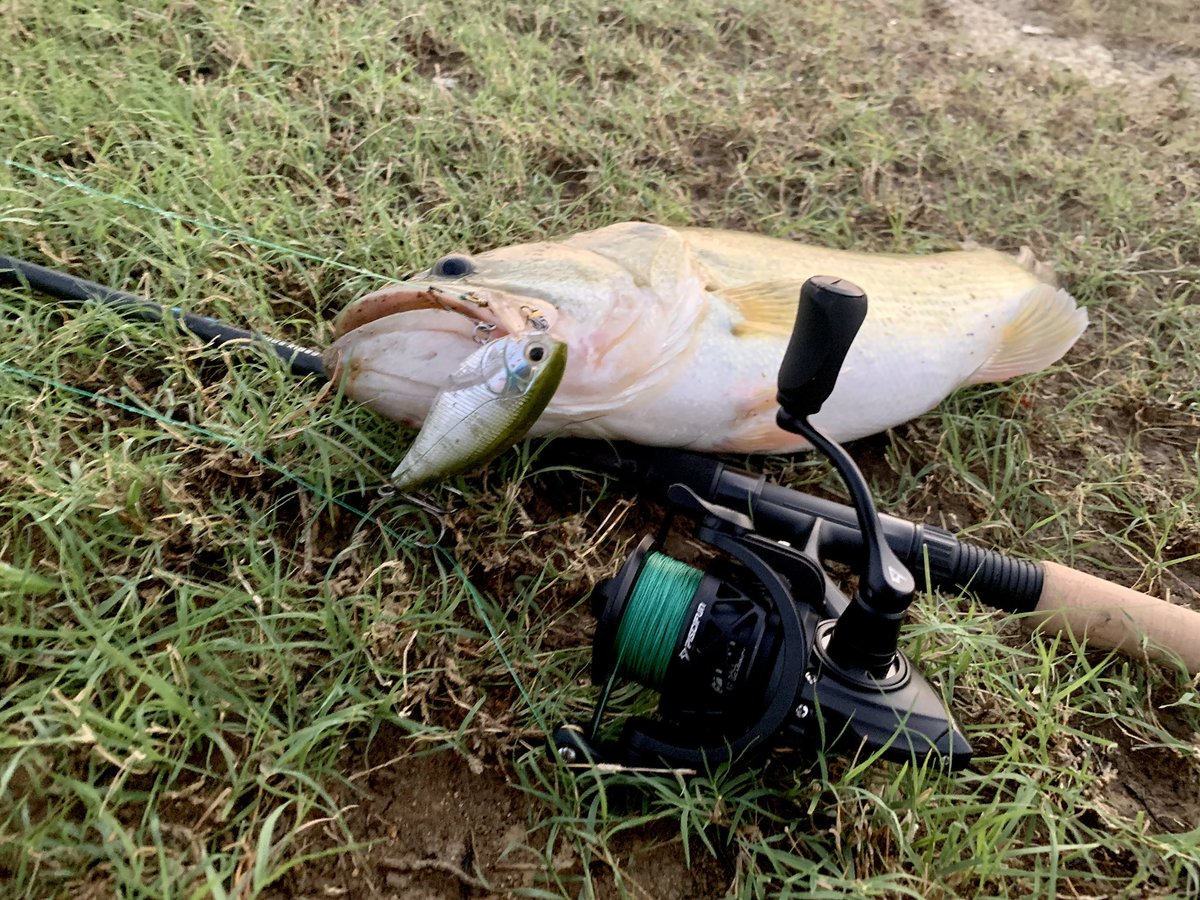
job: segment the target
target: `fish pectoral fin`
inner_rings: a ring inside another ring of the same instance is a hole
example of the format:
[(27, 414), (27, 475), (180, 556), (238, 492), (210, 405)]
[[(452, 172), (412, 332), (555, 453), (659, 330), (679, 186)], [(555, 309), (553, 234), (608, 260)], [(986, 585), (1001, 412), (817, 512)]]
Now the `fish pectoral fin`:
[(986, 361), (967, 379), (966, 384), (996, 382), (1040, 370), (1059, 360), (1078, 339), (1088, 324), (1087, 310), (1077, 306), (1075, 300), (1065, 291), (1043, 283), (1031, 288), (1022, 299), (1016, 315), (1005, 328), (1000, 344)]
[(794, 279), (774, 282), (757, 282), (730, 288), (722, 288), (716, 293), (736, 307), (744, 318), (733, 329), (734, 336), (755, 335), (771, 335), (790, 336), (792, 332), (802, 285)]

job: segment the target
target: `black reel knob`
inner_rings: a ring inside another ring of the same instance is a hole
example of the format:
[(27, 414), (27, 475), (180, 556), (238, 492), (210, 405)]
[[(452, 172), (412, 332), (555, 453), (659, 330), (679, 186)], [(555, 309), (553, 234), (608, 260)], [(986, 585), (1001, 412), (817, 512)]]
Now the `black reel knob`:
[(818, 412), (833, 390), (848, 351), (867, 314), (868, 298), (861, 288), (843, 279), (827, 276), (813, 276), (802, 285), (793, 331), (778, 374), (778, 402), (785, 412), (796, 418), (806, 418)]

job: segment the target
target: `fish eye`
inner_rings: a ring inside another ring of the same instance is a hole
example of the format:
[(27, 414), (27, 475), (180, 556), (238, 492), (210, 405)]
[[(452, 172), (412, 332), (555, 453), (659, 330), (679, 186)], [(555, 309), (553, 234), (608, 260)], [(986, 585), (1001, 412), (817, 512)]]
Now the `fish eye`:
[(460, 255), (448, 255), (438, 260), (432, 268), (431, 274), (436, 277), (456, 278), (471, 274), (474, 270), (474, 266), (468, 257)]
[(541, 344), (532, 344), (525, 350), (525, 355), (528, 360), (535, 363), (540, 362), (546, 357), (546, 348)]

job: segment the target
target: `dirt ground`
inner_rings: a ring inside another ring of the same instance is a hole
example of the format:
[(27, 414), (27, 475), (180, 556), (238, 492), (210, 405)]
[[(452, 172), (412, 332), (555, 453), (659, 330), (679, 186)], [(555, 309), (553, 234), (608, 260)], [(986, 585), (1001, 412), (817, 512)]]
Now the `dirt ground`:
[[(411, 743), (403, 733), (381, 734), (372, 744), (369, 764), (358, 784), (362, 793), (341, 798), (349, 809), (345, 817), (355, 836), (371, 845), (355, 855), (335, 857), (328, 866), (309, 865), (276, 886), (278, 897), (401, 897), (413, 900), (507, 896), (513, 890), (545, 885), (544, 873), (548, 868), (565, 877), (578, 876), (586, 863), (569, 847), (552, 854), (548, 863), (528, 851), (529, 799), (509, 783), (501, 766), (482, 766), (445, 751), (413, 756)], [(624, 875), (639, 897), (721, 896), (729, 877), (707, 854), (696, 854), (690, 869), (679, 850), (676, 830), (671, 824), (638, 829), (621, 842)], [(602, 889), (599, 896), (618, 897), (619, 891)], [(604, 865), (596, 864), (592, 874), (601, 874)]]
[[(344, 855), (298, 868), (275, 886), (279, 897), (400, 897), (418, 899), (502, 896), (518, 888), (531, 888), (547, 863), (512, 851), (525, 843), (530, 797), (510, 785), (502, 768), (442, 752), (415, 756), (404, 734), (394, 733), (375, 738), (366, 761), (359, 754), (347, 756), (345, 770), (356, 772), (357, 793), (346, 792), (338, 799), (347, 808), (346, 821), (362, 848), (352, 857)], [(961, 47), (960, 53), (1021, 60), (1034, 66), (1066, 69), (1101, 86), (1122, 88), (1132, 113), (1172, 101), (1182, 87), (1200, 97), (1200, 47), (1170, 44), (1168, 40), (1118, 40), (1047, 0), (946, 0), (925, 6), (926, 26), (931, 34)], [(1125, 815), (1141, 813), (1160, 831), (1184, 832), (1200, 821), (1200, 786), (1171, 771), (1153, 748), (1136, 748), (1115, 728), (1106, 736), (1114, 742), (1107, 802)], [(671, 828), (647, 828), (629, 841), (627, 866), (640, 897), (719, 897), (732, 881), (733, 871), (699, 852), (688, 867)], [(578, 872), (585, 862), (568, 853), (551, 859), (549, 865), (564, 873)], [(333, 834), (312, 837), (314, 853), (325, 843), (345, 839)]]
[(972, 51), (986, 55), (1012, 56), (1041, 65), (1057, 66), (1084, 77), (1098, 86), (1120, 87), (1132, 109), (1144, 108), (1147, 103), (1163, 99), (1181, 84), (1193, 94), (1200, 93), (1200, 59), (1195, 46), (1172, 46), (1173, 34), (1167, 33), (1135, 42), (1094, 29), (1069, 12), (1071, 5), (1041, 0), (1000, 0), (984, 3), (973, 0), (946, 0), (945, 7), (950, 20), (939, 24), (958, 31)]

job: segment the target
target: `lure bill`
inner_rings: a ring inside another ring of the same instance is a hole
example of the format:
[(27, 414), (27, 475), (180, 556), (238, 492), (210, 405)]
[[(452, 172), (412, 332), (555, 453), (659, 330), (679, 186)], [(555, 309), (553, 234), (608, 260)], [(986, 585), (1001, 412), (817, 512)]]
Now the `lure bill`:
[(391, 477), (397, 490), (409, 490), (442, 480), (487, 462), (520, 440), (528, 431), (554, 395), (566, 369), (567, 345), (541, 331), (529, 331), (489, 341), (468, 357), (435, 398), (417, 436)]

